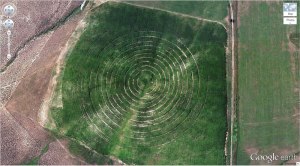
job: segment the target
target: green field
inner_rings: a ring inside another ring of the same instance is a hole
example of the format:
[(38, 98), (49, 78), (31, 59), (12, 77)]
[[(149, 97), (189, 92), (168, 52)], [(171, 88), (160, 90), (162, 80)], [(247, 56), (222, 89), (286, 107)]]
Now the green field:
[[(101, 154), (114, 156), (129, 164), (225, 164), (224, 148), (226, 127), (226, 70), (225, 49), (227, 38), (226, 30), (220, 25), (177, 16), (165, 12), (142, 8), (120, 3), (109, 2), (102, 5), (94, 10), (89, 19), (88, 25), (77, 44), (68, 57), (61, 82), (62, 92), (63, 108), (52, 108), (51, 113), (56, 125), (55, 132), (84, 143), (91, 148)], [(79, 155), (82, 148), (72, 144), (72, 151)], [(103, 161), (95, 160), (89, 156), (85, 158), (92, 163), (103, 164)]]
[(224, 19), (227, 15), (227, 11), (228, 3), (227, 1), (130, 1), (129, 3), (151, 7), (154, 7), (160, 9), (176, 12), (189, 15), (218, 21), (224, 21), (225, 23)]
[[(240, 17), (240, 26), (238, 29), (238, 38), (239, 50), (238, 55), (239, 59), (238, 66), (238, 91), (239, 105), (238, 110), (239, 120), (239, 129), (237, 159), (237, 164), (267, 164), (267, 161), (255, 162), (250, 160), (250, 153), (259, 152), (259, 154), (268, 155), (274, 153), (279, 155), (285, 153), (293, 154), (300, 151), (299, 128), (299, 116), (295, 116), (299, 111), (299, 92), (296, 91), (300, 84), (300, 64), (299, 51), (291, 53), (288, 46), (289, 33), (299, 33), (300, 26), (283, 25), (282, 7), (282, 3), (272, 2), (254, 2), (244, 3), (240, 2), (239, 8), (248, 9), (238, 14)], [(283, 161), (275, 161), (271, 164), (278, 164)], [(293, 39), (295, 44), (296, 39), (295, 34)], [(300, 14), (298, 9), (298, 15)]]

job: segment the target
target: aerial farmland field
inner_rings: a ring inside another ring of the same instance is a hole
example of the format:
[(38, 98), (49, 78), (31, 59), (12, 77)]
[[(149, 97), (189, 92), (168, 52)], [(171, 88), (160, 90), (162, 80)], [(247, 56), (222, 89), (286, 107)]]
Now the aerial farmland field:
[(277, 0), (148, 0), (0, 0), (0, 165), (277, 165), (300, 165), (300, 0), (281, 1)]
[(282, 160), (278, 160), (270, 163), (265, 160), (251, 160), (251, 154), (266, 155), (276, 154), (281, 156), (288, 155), (299, 154), (300, 150), (299, 128), (300, 96), (300, 74), (299, 41), (300, 25), (283, 25), (282, 2), (252, 2), (239, 2), (238, 11), (238, 90), (238, 123), (239, 129), (237, 159), (237, 164), (281, 164), (288, 161)]
[(51, 113), (56, 127), (51, 129), (58, 134), (66, 136), (74, 141), (71, 150), (80, 153), (81, 142), (100, 154), (114, 156), (128, 164), (225, 164), (225, 157), (224, 150), (227, 125), (226, 120), (226, 73), (225, 48), (227, 40), (227, 33), (223, 26), (215, 23), (196, 20), (175, 15), (165, 12), (134, 6), (128, 4), (108, 2), (93, 10), (86, 29), (78, 42), (68, 57), (60, 83), (62, 94), (63, 107), (53, 107)]

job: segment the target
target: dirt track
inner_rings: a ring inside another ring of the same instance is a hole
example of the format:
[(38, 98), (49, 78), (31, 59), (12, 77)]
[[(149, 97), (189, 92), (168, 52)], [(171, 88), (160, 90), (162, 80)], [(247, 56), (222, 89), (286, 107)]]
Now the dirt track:
[(172, 11), (161, 9), (153, 7), (146, 6), (142, 5), (135, 4), (124, 2), (123, 3), (134, 6), (146, 8), (151, 9), (162, 11), (176, 15), (183, 17), (192, 18), (200, 21), (209, 22), (215, 23), (221, 25), (226, 31), (227, 29), (226, 25), (225, 25), (221, 22), (219, 21), (207, 19), (195, 16), (185, 14)]
[[(236, 64), (235, 59), (236, 61), (235, 50), (235, 34), (236, 28), (235, 30), (235, 25), (234, 21), (232, 21), (231, 24), (231, 42), (231, 65), (231, 104), (230, 129), (230, 165), (232, 165), (234, 164), (233, 157), (235, 156), (233, 153), (233, 130), (235, 118), (236, 114), (235, 115), (236, 109), (236, 79)], [(234, 12), (232, 3), (230, 1), (230, 19), (232, 20), (236, 20), (234, 18)]]

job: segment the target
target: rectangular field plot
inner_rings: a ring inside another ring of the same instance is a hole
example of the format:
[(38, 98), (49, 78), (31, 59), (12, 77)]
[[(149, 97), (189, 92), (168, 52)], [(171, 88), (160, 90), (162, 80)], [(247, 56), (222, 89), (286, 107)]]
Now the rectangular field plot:
[[(128, 164), (225, 164), (224, 150), (226, 126), (226, 65), (225, 50), (227, 35), (225, 28), (219, 24), (171, 14), (166, 12), (119, 3), (108, 2), (93, 10), (86, 29), (67, 60), (62, 81), (63, 109), (53, 109), (51, 113), (57, 126), (57, 132), (85, 144), (98, 153), (116, 157)], [(72, 149), (78, 153), (80, 148), (72, 144)], [(102, 164), (106, 162), (89, 159), (93, 162)]]
[(239, 128), (237, 158), (237, 164), (280, 164), (287, 161), (278, 160), (269, 163), (265, 160), (251, 160), (251, 154), (270, 155), (274, 153), (278, 155), (292, 155), (300, 152), (299, 122), (300, 104), (300, 96), (299, 89), (300, 85), (299, 64), (299, 40), (298, 36), (300, 29), (300, 25), (286, 25), (282, 24), (282, 2), (240, 2), (238, 8), (239, 23), (238, 32), (238, 95), (239, 101), (238, 112), (238, 122)]
[(211, 19), (217, 21), (223, 21), (225, 22), (224, 18), (227, 16), (227, 9), (229, 2), (227, 1), (131, 1), (127, 3), (130, 3), (135, 4), (147, 7), (160, 9), (183, 14), (196, 17), (200, 17), (206, 19)]

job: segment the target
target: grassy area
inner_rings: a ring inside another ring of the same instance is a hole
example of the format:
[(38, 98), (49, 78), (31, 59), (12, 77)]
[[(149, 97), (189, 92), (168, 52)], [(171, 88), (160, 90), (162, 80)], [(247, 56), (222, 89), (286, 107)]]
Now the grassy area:
[[(240, 2), (239, 8), (248, 9), (240, 13), (240, 26), (238, 31), (239, 49), (238, 79), (239, 117), (239, 133), (237, 159), (237, 164), (250, 164), (250, 154), (257, 151), (265, 155), (274, 153), (277, 154), (283, 153), (284, 150), (291, 154), (300, 151), (299, 138), (299, 125), (297, 125), (297, 117), (293, 116), (299, 111), (299, 95), (296, 90), (299, 85), (299, 62), (299, 54), (296, 52), (292, 54), (289, 49), (288, 44), (289, 33), (294, 32), (299, 33), (300, 28), (298, 23), (298, 26), (283, 25), (282, 6), (282, 2), (254, 2), (244, 3)], [(258, 164), (258, 162), (252, 162), (252, 164)], [(264, 164), (268, 163), (262, 161)]]
[[(94, 10), (89, 20), (89, 25), (68, 58), (62, 80), (63, 108), (53, 109), (51, 114), (56, 124), (58, 132), (75, 139), (81, 141), (99, 153), (118, 157), (127, 164), (225, 164), (224, 148), (226, 127), (226, 99), (225, 48), (227, 37), (226, 30), (220, 25), (214, 23), (200, 22), (193, 19), (175, 16), (167, 13), (133, 6), (125, 4), (109, 2), (102, 5)], [(80, 154), (81, 150), (78, 146), (74, 146), (70, 150)], [(98, 162), (92, 157), (92, 161), (101, 164), (102, 160)]]
[(228, 1), (132, 1), (128, 2), (130, 3), (147, 6), (171, 11), (186, 14), (193, 16), (197, 16), (203, 18), (219, 21), (224, 21), (224, 19), (227, 15), (227, 13)]

